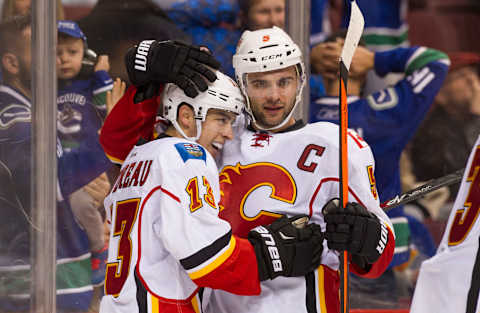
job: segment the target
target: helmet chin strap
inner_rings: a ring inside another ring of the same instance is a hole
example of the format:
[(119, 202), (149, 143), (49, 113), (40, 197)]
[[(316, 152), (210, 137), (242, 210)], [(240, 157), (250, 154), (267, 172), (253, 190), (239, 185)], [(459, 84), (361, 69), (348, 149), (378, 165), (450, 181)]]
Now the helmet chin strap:
[(201, 134), (202, 124), (202, 120), (198, 119), (195, 119), (196, 127), (196, 135), (195, 137), (191, 137), (187, 136), (182, 128), (175, 119), (175, 121), (172, 121), (172, 123), (176, 130), (186, 139), (191, 141), (195, 141), (195, 142), (200, 138)]

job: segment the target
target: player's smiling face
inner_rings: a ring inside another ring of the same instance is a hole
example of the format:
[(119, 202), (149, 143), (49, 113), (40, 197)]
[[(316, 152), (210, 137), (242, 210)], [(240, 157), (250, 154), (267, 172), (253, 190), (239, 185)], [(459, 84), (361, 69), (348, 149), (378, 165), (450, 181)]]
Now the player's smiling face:
[(73, 78), (78, 75), (80, 71), (82, 66), (82, 62), (84, 51), (84, 44), (82, 39), (70, 37), (60, 37), (57, 47), (57, 75), (59, 79), (69, 79)]
[(196, 141), (208, 150), (214, 158), (220, 153), (226, 140), (230, 140), (233, 139), (233, 132), (232, 125), (236, 118), (236, 114), (222, 110), (214, 109), (209, 109), (205, 120), (202, 124), (202, 129), (200, 138)]
[(257, 125), (266, 128), (274, 127), (280, 124), (288, 115), (292, 109), (295, 103), (297, 89), (299, 85), (297, 71), (294, 65), (286, 68), (269, 72), (251, 73), (247, 74), (247, 80), (246, 89), (250, 103), (251, 108), (255, 117)]

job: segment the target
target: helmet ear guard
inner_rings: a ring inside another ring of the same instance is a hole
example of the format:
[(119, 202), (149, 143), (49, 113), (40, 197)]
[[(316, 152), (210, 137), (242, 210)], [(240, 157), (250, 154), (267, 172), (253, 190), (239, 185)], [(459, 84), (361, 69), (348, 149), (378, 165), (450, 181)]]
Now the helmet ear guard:
[[(255, 31), (245, 31), (242, 35), (237, 46), (236, 54), (233, 57), (233, 64), (237, 81), (246, 99), (246, 111), (256, 127), (262, 130), (272, 130), (280, 128), (288, 122), (293, 115), (295, 109), (301, 99), (301, 94), (305, 84), (306, 78), (305, 70), (301, 50), (293, 41), (288, 34), (278, 27), (274, 27)], [(300, 83), (297, 89), (295, 103), (291, 111), (285, 119), (279, 124), (270, 128), (265, 128), (257, 124), (254, 116), (246, 89), (246, 79), (248, 73), (268, 72), (289, 67), (297, 64), (297, 72), (299, 75)]]
[[(195, 141), (200, 137), (202, 124), (205, 120), (209, 109), (218, 109), (237, 114), (241, 114), (245, 106), (245, 102), (242, 94), (239, 89), (238, 85), (229, 77), (218, 71), (216, 71), (217, 79), (214, 83), (208, 83), (208, 88), (205, 92), (201, 92), (194, 98), (187, 97), (181, 88), (173, 84), (167, 84), (163, 96), (164, 118), (170, 121), (175, 128), (184, 138)], [(178, 108), (184, 103), (188, 104), (193, 109), (197, 130), (195, 137), (188, 137), (180, 126), (177, 121)]]

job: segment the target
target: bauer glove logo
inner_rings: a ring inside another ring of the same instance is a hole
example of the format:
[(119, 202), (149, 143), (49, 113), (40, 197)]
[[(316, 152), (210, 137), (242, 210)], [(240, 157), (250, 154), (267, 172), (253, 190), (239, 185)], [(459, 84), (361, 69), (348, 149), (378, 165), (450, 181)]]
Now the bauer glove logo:
[(279, 272), (283, 271), (283, 268), (282, 263), (280, 259), (280, 255), (274, 239), (272, 235), (266, 228), (262, 226), (257, 226), (254, 230), (258, 232), (264, 240), (265, 245), (268, 247), (268, 250), (274, 272)]
[(379, 242), (376, 248), (376, 249), (380, 255), (382, 254), (385, 248), (386, 244), (388, 240), (388, 231), (386, 227), (382, 221), (381, 226), (381, 234)]
[(135, 64), (134, 68), (137, 70), (143, 71), (145, 72), (147, 68), (147, 57), (151, 44), (156, 40), (143, 40), (138, 46), (135, 57)]

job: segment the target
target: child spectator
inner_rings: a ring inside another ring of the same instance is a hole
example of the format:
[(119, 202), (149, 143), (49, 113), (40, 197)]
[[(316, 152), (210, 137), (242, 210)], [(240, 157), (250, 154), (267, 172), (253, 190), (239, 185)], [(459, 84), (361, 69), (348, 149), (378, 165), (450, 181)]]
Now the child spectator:
[[(87, 46), (86, 37), (75, 21), (60, 20), (58, 24), (57, 68), (58, 84), (58, 95), (57, 99), (58, 111), (58, 120), (57, 124), (59, 137), (65, 150), (77, 148), (81, 142), (88, 144), (98, 143), (98, 132), (102, 125), (106, 112), (105, 98), (107, 91), (112, 90), (113, 82), (108, 73), (109, 67), (108, 56), (102, 54), (95, 62), (95, 56), (91, 55)], [(107, 176), (103, 173), (87, 185), (70, 194), (70, 200), (73, 212), (81, 225), (85, 228), (88, 236), (92, 253), (92, 281), (95, 286), (103, 284), (107, 251), (104, 235), (103, 222), (99, 209), (110, 188)]]

